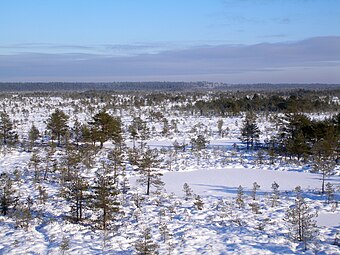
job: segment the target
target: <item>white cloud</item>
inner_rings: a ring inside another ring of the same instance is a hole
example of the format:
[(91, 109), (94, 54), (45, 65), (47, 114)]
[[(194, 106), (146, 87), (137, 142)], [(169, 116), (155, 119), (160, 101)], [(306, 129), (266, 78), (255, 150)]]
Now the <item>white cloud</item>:
[(63, 81), (67, 80), (92, 81), (135, 80), (210, 80), (226, 82), (271, 82), (333, 82), (340, 83), (340, 72), (336, 71), (340, 69), (340, 37), (318, 37), (296, 42), (266, 43), (251, 45), (232, 45), (198, 46), (180, 50), (169, 50), (151, 54), (142, 53), (131, 56), (117, 56), (98, 54), (43, 54), (31, 53), (0, 56), (0, 81), (19, 81), (31, 80), (47, 81), (58, 80)]

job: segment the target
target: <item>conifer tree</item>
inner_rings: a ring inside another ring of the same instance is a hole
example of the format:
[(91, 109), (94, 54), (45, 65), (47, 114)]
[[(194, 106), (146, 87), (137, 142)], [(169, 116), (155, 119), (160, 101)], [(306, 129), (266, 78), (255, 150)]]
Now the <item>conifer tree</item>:
[(97, 171), (96, 176), (95, 182), (93, 187), (93, 207), (100, 212), (100, 216), (99, 221), (101, 229), (107, 230), (110, 223), (114, 218), (115, 215), (120, 211), (118, 199), (117, 198), (118, 192), (112, 180), (105, 172), (101, 171)]
[(236, 204), (240, 207), (238, 208), (243, 208), (244, 206), (244, 201), (243, 196), (244, 194), (243, 187), (240, 185), (237, 190)]
[(253, 200), (256, 200), (256, 195), (257, 191), (260, 187), (259, 183), (258, 185), (257, 182), (255, 182), (253, 183), (252, 196)]
[(82, 132), (82, 126), (77, 117), (74, 121), (73, 126), (71, 130), (71, 139), (72, 137), (77, 146), (79, 146), (79, 143), (82, 139), (84, 134)]
[(16, 139), (16, 135), (13, 130), (13, 124), (9, 117), (9, 115), (5, 112), (0, 112), (0, 139), (1, 139), (3, 144), (6, 145), (10, 143), (13, 143)]
[(16, 227), (22, 228), (27, 231), (31, 221), (32, 220), (31, 207), (33, 203), (33, 201), (29, 196), (26, 200), (26, 203), (22, 203), (18, 206), (16, 208), (14, 214), (14, 218), (16, 223)]
[(162, 175), (157, 168), (159, 164), (158, 154), (156, 150), (147, 149), (142, 155), (139, 164), (141, 176), (138, 180), (138, 182), (142, 184), (142, 186), (146, 186), (146, 195), (150, 195), (150, 189), (152, 186), (158, 188), (164, 187), (164, 183), (160, 180)]
[(185, 200), (186, 200), (190, 199), (193, 195), (193, 192), (189, 185), (186, 183), (184, 183), (183, 187), (183, 191), (185, 195)]
[(145, 228), (142, 233), (142, 235), (135, 245), (135, 248), (138, 255), (154, 255), (159, 254), (158, 249), (159, 249), (159, 245), (152, 240), (151, 231), (151, 229), (149, 228)]
[(30, 148), (32, 148), (34, 144), (34, 143), (39, 137), (40, 132), (39, 131), (35, 125), (33, 123), (29, 131), (29, 134)]
[(304, 244), (304, 249), (307, 250), (307, 243), (314, 238), (317, 232), (316, 229), (316, 224), (315, 217), (317, 217), (317, 213), (313, 212), (306, 202), (302, 196), (301, 192), (301, 188), (299, 186), (295, 188), (296, 195), (295, 204), (288, 209), (285, 216), (284, 220), (287, 222), (287, 226), (289, 230), (290, 235), (294, 240), (298, 241), (302, 241)]
[(69, 118), (62, 110), (60, 110), (57, 108), (54, 113), (51, 114), (47, 122), (47, 127), (52, 133), (52, 137), (56, 136), (57, 138), (57, 145), (60, 146), (61, 142), (61, 137), (65, 135), (68, 130), (67, 122)]
[(195, 198), (194, 205), (196, 206), (197, 210), (202, 210), (204, 205), (204, 203), (200, 196), (198, 195), (196, 195)]
[(217, 123), (218, 131), (218, 133), (220, 137), (223, 137), (223, 120), (221, 119), (219, 119)]
[(73, 177), (79, 170), (80, 165), (82, 160), (82, 156), (80, 153), (80, 151), (73, 147), (69, 146), (66, 149), (66, 154), (63, 159), (63, 163), (62, 161), (63, 166), (61, 178), (62, 183), (64, 183), (70, 181)]
[(12, 186), (12, 181), (8, 174), (6, 173), (1, 173), (0, 178), (0, 208), (1, 212), (4, 216), (7, 215), (10, 209), (11, 208), (15, 207), (18, 199), (15, 196), (15, 191)]
[(118, 177), (120, 173), (121, 175), (120, 171), (122, 167), (123, 158), (122, 151), (118, 148), (117, 147), (113, 149), (108, 156), (111, 161), (113, 165), (113, 180), (116, 185), (117, 189), (118, 187)]
[(166, 222), (162, 222), (159, 224), (159, 228), (163, 241), (166, 242), (170, 234), (169, 227), (168, 229), (168, 224)]
[(274, 182), (271, 187), (272, 189), (271, 199), (271, 203), (272, 207), (275, 207), (277, 205), (280, 193), (279, 190), (279, 185), (275, 182)]
[(116, 118), (110, 115), (104, 111), (102, 111), (93, 116), (93, 121), (89, 123), (91, 127), (91, 133), (92, 139), (94, 142), (99, 141), (100, 143), (100, 148), (102, 148), (104, 143), (105, 142), (110, 139), (114, 139), (113, 140), (116, 144), (120, 144), (122, 138), (121, 135), (121, 122), (119, 118)]
[(87, 181), (81, 176), (77, 173), (74, 173), (70, 181), (64, 186), (63, 194), (67, 201), (71, 202), (71, 215), (75, 222), (78, 222), (83, 220), (83, 213), (86, 203), (87, 202), (89, 197), (88, 195), (89, 185)]
[(165, 118), (164, 117), (162, 121), (163, 123), (162, 135), (164, 136), (167, 136), (169, 134), (170, 128), (168, 120)]
[(204, 136), (200, 134), (196, 138), (192, 138), (191, 141), (192, 149), (197, 151), (201, 151), (201, 150), (206, 148), (209, 143), (209, 142)]
[(62, 255), (64, 255), (66, 252), (67, 251), (70, 249), (70, 242), (69, 238), (68, 238), (64, 236), (62, 237), (62, 241), (61, 241), (59, 249), (60, 249)]
[(38, 199), (40, 204), (44, 204), (47, 200), (48, 199), (48, 195), (46, 189), (44, 187), (39, 185), (37, 188), (38, 190)]
[(322, 177), (321, 181), (321, 193), (324, 194), (325, 192), (325, 185), (326, 177), (330, 175), (334, 170), (335, 166), (335, 162), (331, 159), (327, 158), (319, 158), (321, 159), (317, 159), (314, 163), (314, 171), (317, 172), (321, 173)]
[(56, 151), (56, 146), (53, 142), (52, 144), (51, 142), (50, 147), (47, 148), (47, 156), (46, 156), (44, 161), (45, 161), (44, 177), (42, 178), (45, 180), (47, 180), (48, 174), (48, 172), (51, 172), (55, 170), (57, 165), (53, 156)]
[(252, 113), (247, 113), (241, 129), (241, 140), (246, 143), (248, 150), (251, 146), (253, 148), (255, 143), (259, 141), (260, 130), (259, 129), (256, 123), (256, 118), (254, 114)]
[(40, 180), (40, 176), (41, 170), (39, 165), (41, 161), (41, 159), (39, 155), (38, 156), (37, 151), (34, 151), (30, 159), (29, 165), (33, 167), (34, 171), (34, 182), (39, 182)]
[(333, 200), (334, 196), (334, 191), (335, 191), (332, 184), (329, 181), (326, 185), (326, 189), (325, 190), (327, 197), (327, 202), (328, 204)]
[(310, 130), (311, 124), (310, 119), (306, 116), (302, 114), (295, 113), (289, 114), (288, 113), (280, 119), (281, 126), (278, 138), (282, 150), (287, 152), (291, 156), (297, 156), (298, 160), (309, 152), (309, 147), (307, 146), (308, 136), (308, 131)]

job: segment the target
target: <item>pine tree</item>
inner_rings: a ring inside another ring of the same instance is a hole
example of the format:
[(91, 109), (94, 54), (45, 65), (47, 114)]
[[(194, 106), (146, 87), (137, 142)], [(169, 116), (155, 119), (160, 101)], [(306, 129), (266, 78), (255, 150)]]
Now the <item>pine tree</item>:
[(314, 213), (305, 201), (301, 193), (301, 189), (299, 186), (295, 188), (296, 193), (297, 193), (294, 205), (290, 207), (287, 211), (284, 219), (287, 223), (287, 227), (289, 230), (290, 235), (294, 240), (298, 241), (302, 241), (304, 244), (304, 249), (307, 250), (307, 242), (313, 239), (317, 233), (316, 228), (316, 222), (314, 218), (317, 217), (317, 213)]
[(240, 185), (237, 190), (236, 204), (240, 207), (238, 208), (243, 208), (244, 206), (244, 201), (243, 196), (244, 194), (243, 187)]
[(113, 171), (114, 177), (113, 175), (113, 180), (116, 185), (117, 189), (118, 187), (118, 177), (120, 173), (120, 171), (122, 167), (123, 158), (122, 151), (118, 148), (117, 147), (113, 149), (108, 156), (108, 157), (111, 161), (113, 165)]
[(48, 196), (47, 192), (45, 188), (39, 185), (37, 188), (39, 193), (38, 195), (38, 199), (41, 204), (43, 204), (47, 201), (48, 197)]
[(159, 165), (159, 162), (157, 150), (155, 150), (147, 149), (142, 155), (140, 160), (139, 163), (140, 171), (141, 175), (138, 181), (142, 186), (146, 186), (146, 195), (150, 195), (150, 189), (152, 186), (158, 188), (160, 188), (164, 186), (164, 184), (161, 180), (162, 173), (161, 175), (156, 167)]
[(135, 150), (135, 142), (138, 137), (138, 129), (137, 125), (135, 121), (134, 120), (131, 124), (130, 126), (129, 124), (128, 130), (130, 134), (131, 139), (132, 137), (133, 145), (133, 150)]
[(120, 211), (119, 204), (117, 197), (118, 193), (112, 180), (106, 173), (101, 171), (97, 171), (96, 176), (95, 182), (93, 188), (93, 207), (100, 211), (100, 220), (99, 218), (100, 225), (102, 230), (107, 230), (109, 223), (113, 220), (115, 215)]
[(1, 212), (4, 216), (7, 215), (10, 209), (15, 207), (18, 200), (15, 196), (15, 191), (12, 186), (12, 181), (8, 174), (6, 173), (1, 173), (0, 178), (0, 208)]
[(184, 183), (183, 187), (183, 191), (185, 195), (185, 200), (186, 200), (190, 199), (193, 195), (193, 192), (189, 185), (186, 183)]
[(0, 139), (1, 139), (3, 144), (5, 145), (15, 142), (17, 135), (14, 133), (13, 128), (13, 124), (9, 117), (9, 115), (5, 112), (0, 112)]
[(195, 198), (194, 205), (195, 205), (197, 210), (203, 210), (204, 203), (199, 195), (196, 195)]
[(40, 132), (39, 131), (35, 125), (33, 123), (29, 131), (29, 135), (30, 147), (32, 148), (34, 145), (34, 143), (39, 137)]
[(162, 135), (164, 136), (167, 136), (169, 134), (170, 128), (168, 120), (165, 118), (164, 117), (162, 121), (163, 123)]
[(82, 131), (82, 126), (78, 119), (79, 118), (75, 118), (72, 129), (71, 130), (71, 138), (73, 139), (77, 146), (79, 146), (79, 142), (83, 139), (83, 135), (84, 135)]
[(30, 159), (29, 166), (33, 167), (34, 171), (34, 182), (39, 182), (40, 180), (40, 176), (41, 170), (39, 165), (41, 161), (41, 158), (38, 156), (37, 151), (34, 151)]
[(253, 200), (256, 200), (256, 195), (257, 191), (260, 187), (261, 186), (256, 183), (258, 182), (254, 182), (253, 184), (252, 195)]
[(281, 125), (280, 131), (278, 135), (278, 140), (281, 146), (281, 149), (287, 152), (291, 156), (297, 156), (298, 160), (309, 152), (309, 148), (307, 145), (308, 138), (308, 134), (307, 130), (310, 130), (311, 124), (310, 119), (306, 116), (302, 114), (292, 113), (294, 114), (287, 114), (279, 120)]
[(278, 206), (277, 205), (280, 193), (279, 190), (279, 185), (275, 182), (274, 182), (271, 187), (272, 189), (271, 199), (271, 203), (272, 207)]
[(163, 241), (166, 242), (170, 234), (169, 230), (168, 225), (166, 222), (162, 222), (159, 224), (159, 228)]
[(217, 123), (218, 131), (218, 133), (220, 137), (223, 137), (223, 120), (221, 119), (219, 119)]
[(60, 242), (60, 247), (59, 247), (61, 251), (61, 254), (64, 255), (66, 251), (70, 249), (70, 241), (68, 237), (67, 239), (64, 235), (62, 238), (61, 244)]
[(68, 130), (67, 122), (69, 118), (62, 110), (56, 109), (54, 113), (51, 114), (47, 122), (47, 127), (52, 133), (52, 137), (56, 136), (57, 138), (57, 145), (60, 146), (61, 142), (61, 137), (65, 135)]
[(300, 130), (293, 139), (289, 140), (286, 147), (289, 154), (290, 153), (292, 155), (296, 155), (299, 161), (301, 157), (302, 157), (308, 153), (308, 147), (306, 143), (306, 138), (301, 130)]
[(325, 192), (325, 181), (327, 176), (331, 175), (334, 170), (335, 166), (335, 162), (331, 159), (329, 159), (323, 158), (325, 159), (319, 158), (321, 159), (316, 160), (314, 164), (314, 170), (315, 172), (319, 172), (322, 174), (321, 193), (324, 194)]
[(192, 150), (194, 150), (196, 152), (197, 158), (197, 164), (201, 163), (200, 162), (201, 155), (201, 151), (206, 148), (209, 143), (209, 141), (203, 136), (205, 135), (199, 134), (196, 138), (192, 138), (191, 140)]
[(259, 140), (260, 131), (256, 123), (256, 116), (251, 113), (247, 113), (245, 119), (243, 123), (243, 127), (241, 129), (241, 140), (244, 142), (246, 142), (247, 148), (248, 150), (250, 147), (254, 147), (254, 143), (258, 142)]
[(143, 150), (146, 144), (146, 140), (150, 138), (151, 134), (150, 136), (150, 129), (148, 127), (146, 122), (144, 121), (143, 121), (141, 126), (139, 127), (140, 141), (140, 149)]
[(66, 155), (64, 156), (62, 164), (63, 164), (63, 168), (61, 177), (61, 181), (62, 183), (69, 182), (73, 177), (79, 170), (80, 164), (82, 160), (82, 156), (80, 153), (80, 151), (72, 147), (68, 146), (66, 151)]
[(192, 149), (197, 151), (201, 151), (201, 150), (206, 148), (209, 143), (209, 142), (204, 136), (200, 134), (196, 138), (192, 138), (191, 141)]
[(151, 233), (151, 229), (149, 228), (145, 228), (142, 233), (142, 237), (139, 239), (135, 245), (135, 248), (138, 255), (154, 255), (158, 254), (159, 245), (152, 240)]
[(56, 145), (53, 143), (51, 143), (49, 147), (47, 149), (47, 154), (44, 161), (45, 161), (44, 177), (42, 178), (45, 180), (47, 180), (47, 176), (49, 171), (52, 171), (56, 169), (56, 163), (54, 158), (53, 160), (53, 156), (56, 151)]
[(91, 134), (93, 142), (99, 141), (100, 143), (100, 148), (102, 148), (104, 143), (105, 142), (110, 139), (114, 139), (113, 140), (116, 144), (120, 144), (122, 138), (121, 135), (121, 122), (119, 118), (116, 118), (110, 115), (104, 111), (102, 111), (93, 116), (93, 121), (89, 123), (91, 127)]
[(32, 220), (31, 207), (33, 205), (33, 201), (31, 197), (28, 197), (25, 204), (22, 204), (16, 207), (14, 214), (15, 221), (16, 223), (16, 227), (22, 228), (27, 231), (31, 221)]
[(87, 192), (89, 189), (89, 185), (87, 181), (81, 176), (77, 173), (72, 176), (72, 177), (70, 181), (65, 185), (63, 192), (64, 196), (71, 204), (71, 215), (75, 222), (78, 222), (83, 220), (83, 213), (86, 203), (87, 202), (89, 197)]
[(325, 190), (327, 197), (327, 201), (328, 205), (333, 199), (334, 197), (334, 190), (333, 186), (329, 181), (326, 185), (326, 189)]

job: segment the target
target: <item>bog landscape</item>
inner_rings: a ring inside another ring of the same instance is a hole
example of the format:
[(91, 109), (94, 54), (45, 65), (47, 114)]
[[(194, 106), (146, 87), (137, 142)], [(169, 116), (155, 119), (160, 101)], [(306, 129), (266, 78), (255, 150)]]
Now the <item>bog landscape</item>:
[[(137, 91), (4, 92), (0, 98), (2, 107), (0, 122), (1, 140), (0, 160), (1, 180), (1, 239), (0, 250), (2, 254), (227, 254), (284, 254), (307, 253), (337, 254), (339, 250), (339, 140), (340, 134), (339, 89), (318, 90), (266, 90), (220, 91), (212, 89), (213, 84), (198, 84), (199, 90), (192, 84), (191, 91), (144, 91), (142, 84), (131, 84), (141, 89)], [(74, 84), (59, 84), (65, 88), (73, 88)], [(30, 84), (17, 84), (18, 87), (30, 88)], [(168, 83), (166, 87), (177, 87), (178, 83)]]
[(47, 0), (3, 0), (0, 7), (0, 255), (237, 255), (274, 255), (279, 254), (340, 255), (340, 0), (334, 0)]

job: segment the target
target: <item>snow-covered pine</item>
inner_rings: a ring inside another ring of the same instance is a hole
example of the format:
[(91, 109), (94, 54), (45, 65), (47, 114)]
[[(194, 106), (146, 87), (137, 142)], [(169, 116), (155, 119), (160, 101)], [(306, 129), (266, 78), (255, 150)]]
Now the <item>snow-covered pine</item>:
[(304, 245), (304, 250), (307, 250), (307, 246), (308, 242), (314, 239), (318, 232), (316, 225), (315, 217), (317, 217), (317, 213), (312, 210), (308, 205), (301, 193), (301, 187), (297, 186), (295, 189), (296, 195), (295, 203), (287, 209), (284, 220), (287, 222), (287, 228), (291, 237), (296, 241), (302, 241)]

